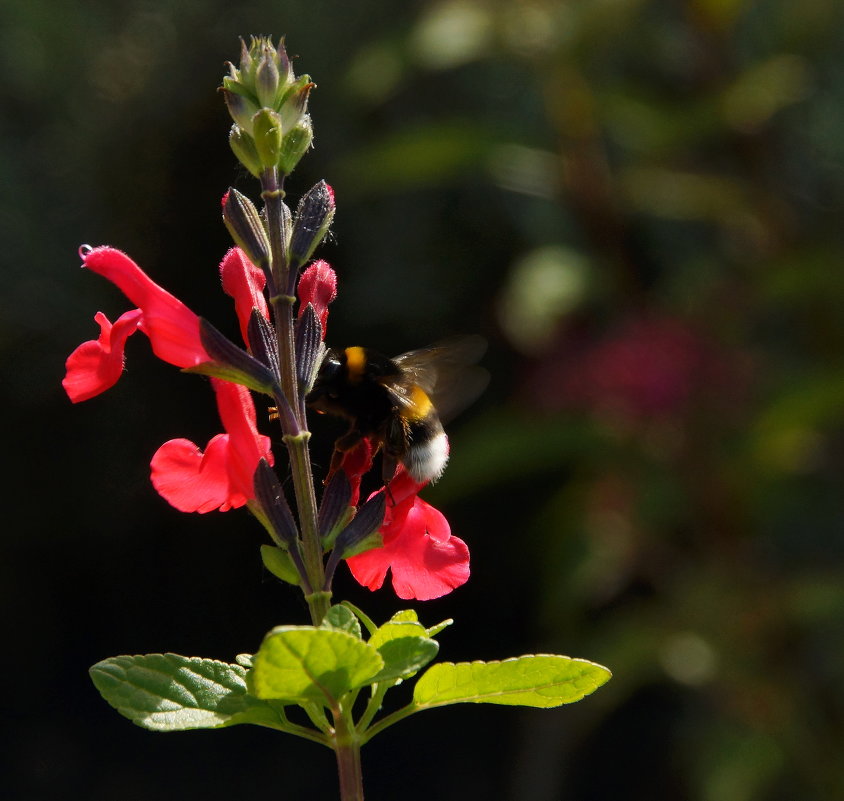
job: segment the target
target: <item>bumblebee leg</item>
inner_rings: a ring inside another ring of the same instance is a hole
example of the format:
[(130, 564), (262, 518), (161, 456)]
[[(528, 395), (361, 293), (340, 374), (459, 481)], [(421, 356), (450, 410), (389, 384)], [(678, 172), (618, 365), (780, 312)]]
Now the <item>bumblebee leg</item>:
[(395, 456), (389, 455), (385, 447), (382, 453), (382, 477), (385, 487), (389, 487), (389, 484), (395, 476), (396, 470), (397, 472), (398, 461)]
[(356, 429), (352, 428), (336, 440), (328, 473), (324, 481), (326, 485), (336, 471), (341, 467), (345, 454), (359, 444), (363, 437), (361, 433)]

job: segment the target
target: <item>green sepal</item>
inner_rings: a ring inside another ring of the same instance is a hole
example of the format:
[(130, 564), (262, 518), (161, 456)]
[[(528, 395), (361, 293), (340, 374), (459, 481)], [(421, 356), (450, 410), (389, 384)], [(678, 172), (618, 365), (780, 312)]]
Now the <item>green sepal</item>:
[(386, 509), (386, 499), (385, 494), (382, 490), (370, 498), (358, 509), (354, 517), (337, 536), (334, 542), (332, 557), (336, 554), (338, 558), (347, 558), (381, 546), (382, 538), (379, 530), (383, 522)]
[(199, 322), (200, 340), (212, 361), (204, 362), (192, 367), (183, 368), (184, 372), (204, 374), (245, 386), (250, 389), (274, 397), (278, 388), (278, 382), (269, 368), (232, 342), (201, 316)]
[(373, 676), (384, 668), (384, 660), (376, 649), (355, 636), (344, 631), (303, 626), (282, 626), (274, 629), (266, 636), (254, 658), (253, 668), (248, 675), (249, 691), (259, 699), (301, 704), (317, 703), (330, 707), (336, 706), (340, 698), (348, 692), (369, 684)]
[(247, 723), (282, 729), (282, 720), (270, 704), (248, 693), (246, 679), (247, 669), (241, 665), (224, 663), (216, 660), (166, 653), (115, 657), (101, 661), (90, 668), (89, 672), (95, 686), (106, 701), (122, 715), (141, 727), (154, 731), (178, 731), (208, 728), (218, 728)]
[(268, 571), (281, 580), (298, 587), (301, 580), (298, 572), (292, 561), (288, 552), (278, 546), (266, 544), (262, 544), (260, 547), (261, 558), (264, 566)]
[(250, 199), (234, 188), (230, 188), (225, 196), (223, 206), (223, 219), (227, 229), (235, 242), (252, 262), (263, 269), (269, 262), (270, 245), (264, 224), (257, 209)]
[(604, 684), (612, 675), (606, 667), (585, 660), (556, 655), (525, 655), (501, 661), (450, 663), (436, 663), (423, 674), (414, 686), (413, 701), (417, 710), (459, 703), (485, 703), (550, 708), (578, 701)]

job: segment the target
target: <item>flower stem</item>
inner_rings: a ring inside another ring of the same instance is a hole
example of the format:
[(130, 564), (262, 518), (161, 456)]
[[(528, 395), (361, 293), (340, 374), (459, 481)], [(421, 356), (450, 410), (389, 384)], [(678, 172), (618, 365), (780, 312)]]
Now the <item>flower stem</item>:
[(337, 762), (341, 801), (364, 801), (360, 752), (361, 744), (353, 728), (349, 726), (346, 718), (341, 709), (333, 710), (335, 723), (333, 743)]
[[(310, 434), (302, 405), (298, 400), (299, 392), (296, 368), (293, 317), (293, 305), (295, 298), (286, 294), (275, 294), (271, 298), (279, 352), (279, 364), (282, 392), (294, 414), (290, 417), (280, 415), (284, 441), (288, 450), (302, 541), (304, 563), (310, 587), (316, 589), (324, 587), (325, 574), (322, 547), (317, 526), (317, 507), (312, 468), (308, 445)], [(271, 273), (276, 291), (284, 291), (292, 282), (289, 275), (290, 264), (287, 255), (288, 221), (283, 202), (284, 192), (277, 169), (268, 169), (260, 176), (270, 243)], [(306, 596), (313, 624), (319, 626), (330, 604), (330, 593), (315, 592)]]

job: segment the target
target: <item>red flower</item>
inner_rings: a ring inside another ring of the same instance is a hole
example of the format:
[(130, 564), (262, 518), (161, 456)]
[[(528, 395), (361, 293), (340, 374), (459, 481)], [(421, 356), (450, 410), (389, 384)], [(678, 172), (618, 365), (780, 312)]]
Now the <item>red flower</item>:
[(261, 457), (273, 464), (269, 438), (258, 433), (254, 404), (248, 390), (243, 386), (212, 378), (211, 383), (216, 393), (219, 412), (226, 434), (219, 434), (212, 438), (204, 452), (188, 439), (175, 439), (162, 444), (151, 460), (151, 479), (155, 488), (163, 498), (180, 511), (204, 513), (215, 510), (225, 511), (243, 506), (254, 498), (253, 477)]
[(125, 313), (112, 325), (103, 312), (98, 312), (94, 319), (100, 325), (101, 333), (97, 340), (88, 341), (79, 346), (66, 360), (66, 375), (62, 383), (72, 403), (81, 402), (97, 395), (114, 385), (122, 374), (124, 363), (124, 348), (127, 338), (138, 330), (143, 315), (139, 308)]
[(63, 385), (72, 401), (76, 402), (90, 398), (111, 387), (118, 379), (122, 370), (124, 345), (128, 336), (138, 329), (146, 334), (156, 355), (164, 361), (179, 367), (192, 367), (211, 360), (200, 341), (199, 318), (179, 300), (151, 280), (134, 261), (120, 251), (109, 247), (100, 247), (83, 254), (84, 266), (112, 281), (139, 308), (123, 315), (113, 326), (101, 312), (94, 317), (102, 329), (99, 339), (84, 343), (71, 354), (66, 363), (67, 372)]
[(350, 504), (356, 506), (359, 500), (362, 477), (371, 469), (374, 455), (373, 446), (369, 439), (363, 438), (356, 446), (344, 453), (341, 468), (346, 473), (351, 489)]
[(418, 497), (418, 492), (426, 485), (415, 482), (401, 467), (389, 487), (395, 505), (388, 504), (384, 523), (380, 530), (384, 545), (349, 558), (347, 562), (355, 579), (362, 585), (374, 591), (382, 586), (388, 570), (392, 570), (392, 585), (398, 597), (404, 599), (428, 600), (440, 597), (465, 583), (469, 577), (469, 552), (465, 542), (452, 535), (447, 520), (437, 509)]
[(263, 293), (266, 282), (266, 278), (263, 272), (251, 262), (240, 248), (235, 247), (228, 251), (220, 265), (220, 272), (223, 290), (234, 299), (236, 312), (239, 320), (243, 341), (248, 343), (248, 327), (253, 308), (257, 308), (264, 318), (269, 319), (266, 299)]
[(298, 315), (300, 317), (309, 302), (313, 307), (320, 321), (324, 338), (326, 330), (328, 311), (328, 305), (335, 299), (337, 292), (337, 282), (336, 275), (328, 263), (323, 260), (317, 260), (306, 269), (300, 277), (297, 290), (300, 303)]

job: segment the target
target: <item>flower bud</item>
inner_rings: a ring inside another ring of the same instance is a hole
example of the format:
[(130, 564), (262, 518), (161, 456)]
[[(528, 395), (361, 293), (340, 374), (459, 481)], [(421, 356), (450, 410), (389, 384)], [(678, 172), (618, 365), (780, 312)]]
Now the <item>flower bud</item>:
[(269, 263), (270, 246), (263, 222), (256, 208), (251, 200), (232, 187), (223, 198), (223, 220), (234, 241), (246, 254), (249, 259), (256, 265), (263, 268)]
[(258, 110), (258, 105), (243, 95), (237, 92), (223, 87), (221, 90), (231, 117), (240, 128), (244, 131), (251, 134), (252, 130), (252, 118)]
[(275, 51), (270, 52), (270, 48), (265, 47), (255, 72), (255, 87), (258, 101), (261, 106), (273, 108), (276, 102), (280, 79), (278, 66), (274, 57)]
[(325, 333), (328, 314), (328, 305), (335, 299), (337, 292), (337, 278), (335, 272), (325, 260), (318, 260), (308, 267), (302, 274), (298, 283), (297, 292), (300, 301), (299, 316), (302, 316), (307, 305), (311, 304), (320, 322), (323, 338)]
[(279, 114), (267, 108), (261, 108), (254, 116), (252, 120), (254, 142), (261, 166), (265, 168), (275, 167), (279, 163), (282, 153), (283, 134), (281, 124), (281, 118)]
[(253, 138), (235, 123), (230, 131), (229, 142), (231, 148), (238, 161), (256, 178), (260, 177), (262, 170), (261, 162)]
[(290, 246), (290, 264), (295, 270), (308, 261), (316, 248), (324, 238), (333, 220), (335, 212), (335, 205), (333, 192), (327, 183), (323, 180), (310, 189), (300, 200), (293, 225)]
[[(269, 37), (253, 37), (248, 47), (242, 39), (239, 68), (228, 62), (228, 73), (223, 79), (223, 90), (243, 97), (257, 108), (262, 107), (275, 111), (280, 110), (285, 99), (311, 80), (305, 76), (297, 80), (281, 39), (277, 49)], [(234, 120), (246, 129), (241, 120), (233, 115)]]
[[(247, 75), (250, 74), (253, 68), (253, 61), (250, 52), (242, 38), (240, 39), (241, 47), (240, 68), (240, 72)], [(229, 65), (233, 75), (237, 72), (231, 64)], [(255, 40), (253, 37), (252, 42), (254, 47)]]
[(307, 103), (310, 92), (316, 86), (307, 74), (297, 79), (293, 86), (286, 92), (280, 105), (279, 112), (282, 117), (282, 123), (284, 130), (291, 130), (298, 124), (307, 111)]
[(282, 149), (278, 163), (279, 169), (283, 175), (289, 175), (312, 144), (313, 132), (309, 115), (305, 115), (296, 126), (284, 136)]

